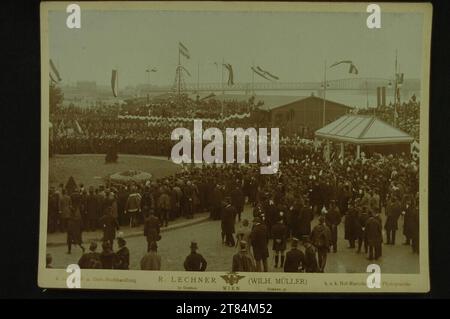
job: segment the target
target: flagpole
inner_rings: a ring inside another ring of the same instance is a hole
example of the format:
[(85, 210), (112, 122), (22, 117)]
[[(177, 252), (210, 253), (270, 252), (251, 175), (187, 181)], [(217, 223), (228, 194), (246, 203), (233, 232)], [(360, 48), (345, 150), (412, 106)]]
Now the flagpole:
[(325, 59), (324, 66), (324, 80), (323, 84), (324, 86), (323, 103), (323, 126), (325, 126), (326, 122), (325, 109), (326, 111), (326, 87), (327, 85), (326, 80), (327, 82), (326, 73), (327, 68), (326, 61)]
[(256, 95), (255, 94), (254, 87), (254, 74), (255, 76), (254, 72), (255, 74), (254, 69), (254, 59), (252, 62), (252, 96)]
[(181, 87), (180, 88), (181, 80), (181, 60), (180, 53), (180, 49), (179, 47), (178, 60), (178, 66), (177, 70), (178, 74), (178, 95), (180, 95), (180, 91)]
[(396, 48), (395, 57), (395, 66), (394, 81), (395, 79), (394, 88), (394, 126), (397, 126), (397, 89), (397, 50)]
[(224, 67), (224, 58), (222, 58), (221, 73), (221, 84), (222, 94), (224, 94), (224, 69), (223, 71)]

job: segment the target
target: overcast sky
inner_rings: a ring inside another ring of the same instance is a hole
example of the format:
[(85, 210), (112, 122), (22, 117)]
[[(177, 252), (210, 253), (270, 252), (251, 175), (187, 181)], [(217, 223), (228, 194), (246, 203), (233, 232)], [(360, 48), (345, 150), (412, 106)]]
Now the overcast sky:
[[(197, 82), (197, 69), (200, 64), (200, 82), (215, 82), (220, 80), (220, 73), (212, 63), (223, 60), (233, 65), (236, 82), (251, 82), (250, 66), (254, 63), (280, 77), (280, 81), (320, 81), (323, 76), (323, 66), (325, 59), (329, 65), (338, 60), (352, 60), (359, 69), (359, 77), (392, 77), (394, 72), (395, 52), (397, 48), (400, 67), (406, 78), (420, 78), (422, 43), (422, 14), (404, 14), (382, 13), (382, 29), (368, 29), (366, 25), (367, 13), (295, 13), (199, 12), (111, 11), (82, 11), (82, 29), (68, 29), (65, 25), (67, 12), (49, 12), (50, 56), (58, 67), (64, 84), (83, 80), (91, 80), (104, 85), (110, 81), (111, 69), (118, 68), (121, 87), (148, 82), (145, 69), (149, 66), (158, 68), (158, 73), (151, 73), (151, 83), (160, 85), (173, 83), (178, 56), (178, 41), (183, 42), (190, 50), (191, 59), (183, 62), (192, 75), (188, 82)], [(339, 66), (329, 72), (329, 80), (350, 77), (347, 66)]]

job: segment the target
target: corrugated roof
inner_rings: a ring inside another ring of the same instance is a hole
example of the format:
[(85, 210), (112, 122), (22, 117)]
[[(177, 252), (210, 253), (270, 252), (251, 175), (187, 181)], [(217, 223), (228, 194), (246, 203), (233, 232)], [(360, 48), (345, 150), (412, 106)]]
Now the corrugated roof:
[(315, 132), (316, 136), (332, 140), (360, 144), (374, 144), (411, 143), (414, 139), (408, 134), (373, 116), (363, 115), (345, 115)]

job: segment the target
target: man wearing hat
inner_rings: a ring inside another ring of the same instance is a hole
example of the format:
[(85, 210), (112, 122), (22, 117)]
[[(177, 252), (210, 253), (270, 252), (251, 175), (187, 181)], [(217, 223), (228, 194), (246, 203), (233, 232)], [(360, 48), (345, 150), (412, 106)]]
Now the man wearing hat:
[(233, 256), (232, 267), (232, 272), (254, 272), (255, 270), (255, 264), (253, 259), (249, 253), (248, 254), (247, 246), (247, 242), (245, 241), (240, 241), (239, 244), (240, 251)]
[(304, 253), (300, 250), (298, 248), (298, 240), (297, 238), (293, 238), (291, 244), (291, 250), (287, 252), (286, 257), (286, 259), (284, 265), (284, 272), (301, 272), (304, 266), (305, 262), (305, 257)]
[(335, 200), (331, 200), (330, 205), (329, 211), (328, 212), (325, 216), (326, 225), (328, 226), (331, 232), (331, 245), (333, 248), (333, 252), (336, 253), (337, 251), (338, 226), (340, 223), (342, 218), (339, 209), (336, 205), (336, 204)]
[(206, 261), (201, 254), (197, 253), (198, 247), (197, 243), (195, 242), (191, 242), (190, 249), (191, 249), (191, 253), (187, 256), (184, 262), (184, 267), (186, 271), (205, 271), (207, 266), (207, 262)]
[(261, 218), (257, 217), (254, 220), (254, 226), (252, 231), (250, 235), (250, 239), (256, 264), (256, 271), (261, 273), (261, 262), (262, 264), (264, 273), (268, 271), (267, 259), (269, 255), (268, 248), (268, 233), (266, 225), (262, 222)]
[(225, 244), (230, 247), (234, 247), (235, 245), (235, 241), (233, 235), (235, 231), (235, 221), (236, 211), (235, 207), (232, 206), (230, 202), (230, 198), (227, 198), (224, 207), (222, 211), (221, 221), (222, 235), (222, 242), (223, 242), (225, 238)]
[(153, 211), (149, 211), (151, 212), (145, 217), (144, 224), (144, 236), (146, 237), (147, 243), (147, 251), (150, 251), (150, 244), (153, 242), (159, 241), (160, 239), (160, 221), (158, 217), (154, 216)]
[(100, 254), (96, 252), (97, 248), (97, 243), (93, 241), (92, 241), (89, 248), (89, 252), (86, 253), (82, 255), (78, 262), (79, 267), (82, 269), (96, 269), (101, 268)]
[(319, 272), (319, 268), (317, 258), (317, 251), (315, 247), (311, 244), (309, 237), (305, 236), (302, 239), (305, 250), (304, 270), (308, 273), (315, 273)]
[(119, 234), (117, 238), (117, 240), (119, 248), (117, 252), (116, 251), (117, 259), (117, 264), (115, 268), (118, 269), (127, 270), (129, 269), (130, 255), (129, 250), (126, 246), (126, 242), (124, 238), (123, 239), (123, 234)]
[(288, 235), (288, 229), (283, 220), (283, 212), (281, 212), (277, 222), (272, 226), (271, 233), (272, 231), (273, 244), (272, 248), (275, 254), (274, 259), (275, 257), (275, 268), (278, 268), (278, 264), (280, 260), (280, 268), (283, 268), (285, 256), (284, 253), (286, 249), (286, 243)]
[(161, 268), (161, 258), (162, 257), (157, 254), (157, 249), (158, 247), (156, 242), (151, 242), (149, 246), (149, 252), (145, 255), (143, 257), (140, 262), (141, 270), (160, 270)]
[(331, 240), (331, 232), (329, 228), (325, 223), (325, 217), (320, 215), (319, 220), (319, 224), (315, 226), (312, 232), (311, 237), (313, 245), (317, 248), (319, 268), (319, 272), (324, 272), (324, 267), (325, 269), (327, 259), (327, 255), (329, 248)]

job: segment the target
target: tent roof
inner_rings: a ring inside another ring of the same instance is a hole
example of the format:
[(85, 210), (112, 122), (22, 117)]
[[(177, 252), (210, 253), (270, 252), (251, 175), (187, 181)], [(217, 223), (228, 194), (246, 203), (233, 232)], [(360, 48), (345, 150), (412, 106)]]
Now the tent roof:
[(353, 143), (358, 144), (386, 144), (411, 143), (414, 139), (409, 135), (374, 116), (362, 115), (345, 115), (331, 123), (316, 131), (315, 136), (336, 141)]

